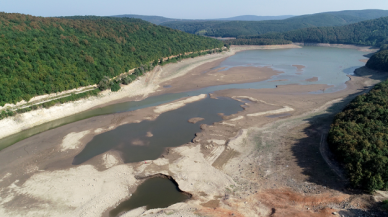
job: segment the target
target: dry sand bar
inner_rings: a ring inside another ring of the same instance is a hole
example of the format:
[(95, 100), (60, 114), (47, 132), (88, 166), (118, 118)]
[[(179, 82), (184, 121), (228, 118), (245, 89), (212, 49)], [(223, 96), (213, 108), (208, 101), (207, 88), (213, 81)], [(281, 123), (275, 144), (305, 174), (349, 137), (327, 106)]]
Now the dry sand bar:
[[(303, 134), (298, 132), (309, 127), (309, 119), (333, 115), (326, 109), (339, 110), (352, 98), (383, 78), (378, 76), (373, 78), (352, 76), (354, 69), (364, 65), (359, 61), (365, 53), (354, 49), (309, 47), (275, 50), (252, 50), (238, 53), (234, 56), (215, 58), (211, 61), (189, 62), (194, 67), (184, 70), (185, 64), (156, 69), (128, 88), (148, 87), (150, 92), (108, 102), (107, 106), (91, 110), (74, 119), (79, 121), (46, 131), (19, 142), (0, 152), (0, 164), (5, 166), (0, 169), (0, 216), (62, 216), (108, 216), (110, 211), (123, 201), (129, 200), (146, 178), (161, 174), (173, 178), (181, 190), (193, 196), (190, 200), (163, 208), (146, 210), (145, 206), (132, 210), (122, 216), (168, 216), (172, 214), (181, 216), (212, 215), (258, 216), (271, 214), (273, 206), (277, 208), (278, 212), (305, 212), (305, 204), (287, 207), (288, 201), (283, 192), (308, 199), (302, 201), (315, 201), (314, 196), (303, 195), (301, 190), (308, 179), (314, 191), (319, 191), (322, 203), (335, 204), (348, 199), (349, 195), (337, 190), (338, 181), (325, 184), (313, 180), (321, 174), (306, 175), (303, 160), (312, 157), (319, 159), (314, 153), (318, 153), (313, 145), (307, 149), (296, 142), (303, 141)], [(146, 150), (154, 146), (160, 150), (137, 159), (136, 149)], [(305, 133), (323, 133), (331, 121), (327, 121)], [(284, 197), (283, 207), (276, 203), (276, 197)], [(345, 59), (335, 61), (326, 58), (335, 55)], [(321, 171), (331, 171), (318, 162)], [(289, 138), (290, 132), (299, 138), (295, 140)], [(368, 74), (373, 72), (363, 69), (359, 73)], [(191, 118), (202, 118), (192, 124)], [(21, 209), (21, 199), (27, 209)], [(162, 139), (165, 145), (157, 147)], [(302, 153), (294, 148), (301, 146)], [(182, 75), (174, 74), (182, 69)], [(316, 143), (306, 140), (306, 144)], [(299, 55), (300, 59), (290, 58)], [(167, 131), (171, 125), (172, 133)], [(138, 128), (137, 134), (131, 134)], [(125, 96), (125, 89), (120, 94)]]

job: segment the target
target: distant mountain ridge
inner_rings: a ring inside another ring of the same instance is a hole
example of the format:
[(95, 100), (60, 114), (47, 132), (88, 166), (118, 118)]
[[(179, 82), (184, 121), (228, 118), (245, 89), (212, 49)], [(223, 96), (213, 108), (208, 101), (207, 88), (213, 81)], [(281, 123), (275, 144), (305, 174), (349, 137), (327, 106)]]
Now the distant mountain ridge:
[(295, 16), (291, 15), (287, 15), (275, 16), (265, 16), (247, 15), (241, 15), (243, 16), (238, 16), (229, 18), (211, 19), (214, 20), (220, 20), (237, 21), (256, 21), (273, 20), (280, 20), (287, 19)]
[(135, 18), (144, 20), (152, 23), (158, 25), (168, 22), (177, 21), (193, 22), (194, 21), (253, 21), (274, 20), (279, 20), (286, 19), (294, 16), (292, 15), (270, 16), (263, 16), (249, 15), (245, 15), (227, 18), (209, 19), (186, 19), (168, 18), (161, 16), (138, 15), (136, 15), (138, 14), (126, 14), (122, 15), (114, 15), (109, 17), (131, 18)]
[(150, 22), (154, 24), (158, 25), (165, 22), (175, 21), (179, 21), (183, 19), (178, 19), (168, 18), (160, 16), (151, 16), (145, 15), (129, 14), (126, 14), (122, 15), (114, 15), (109, 17), (127, 18), (133, 18), (142, 19), (142, 20)]
[(367, 9), (369, 10), (352, 10), (332, 12), (328, 12), (313, 14), (297, 16), (282, 20), (249, 21), (210, 20), (206, 21), (201, 20), (195, 21), (171, 21), (162, 23), (161, 25), (193, 34), (217, 37), (228, 37), (251, 36), (274, 32), (285, 32), (300, 29), (313, 27), (334, 26), (340, 26), (378, 18), (388, 16), (388, 10)]

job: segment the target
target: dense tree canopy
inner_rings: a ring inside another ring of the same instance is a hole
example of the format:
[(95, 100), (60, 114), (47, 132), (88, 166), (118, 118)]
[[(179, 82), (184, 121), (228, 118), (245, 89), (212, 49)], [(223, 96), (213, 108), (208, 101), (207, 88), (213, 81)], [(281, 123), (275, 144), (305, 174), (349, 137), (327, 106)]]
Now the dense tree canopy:
[(167, 56), (222, 47), (223, 43), (217, 40), (189, 34), (183, 32), (152, 24), (138, 19), (122, 18), (77, 17), (73, 19), (55, 18), (45, 18), (19, 14), (0, 13), (0, 105), (7, 103), (14, 103), (23, 99), (28, 100), (33, 96), (61, 91), (98, 83), (104, 76), (113, 77), (128, 70)]
[(314, 14), (298, 16), (282, 20), (254, 21), (223, 21), (189, 20), (165, 22), (161, 24), (168, 27), (194, 34), (218, 37), (256, 36), (261, 34), (279, 32), (285, 32), (293, 30), (312, 27), (333, 26), (340, 26), (367, 20), (388, 16), (388, 11), (384, 10), (356, 10), (352, 11), (329, 12)]
[(360, 95), (351, 102), (341, 113), (337, 114), (330, 130), (328, 139), (331, 148), (338, 158), (344, 165), (348, 173), (351, 182), (354, 186), (363, 188), (371, 191), (379, 189), (386, 189), (388, 186), (388, 80), (377, 85), (367, 94)]
[(380, 46), (388, 42), (388, 17), (380, 18), (342, 26), (334, 27), (321, 27), (309, 28), (291, 31), (284, 33), (277, 33), (265, 34), (260, 36), (252, 37), (253, 38), (279, 39), (288, 40), (295, 42), (314, 43), (326, 43), (349, 44), (365, 45)]
[(385, 48), (388, 46), (384, 45), (383, 44), (381, 51), (373, 55), (368, 61), (366, 65), (369, 68), (382, 71), (388, 71), (388, 50)]

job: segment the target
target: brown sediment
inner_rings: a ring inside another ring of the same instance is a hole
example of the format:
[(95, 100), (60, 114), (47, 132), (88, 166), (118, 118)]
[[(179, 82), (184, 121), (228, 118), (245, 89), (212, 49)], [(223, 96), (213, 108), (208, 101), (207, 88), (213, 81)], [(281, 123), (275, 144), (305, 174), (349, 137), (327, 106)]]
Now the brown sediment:
[[(201, 75), (204, 71), (210, 70), (213, 67), (203, 67), (207, 62), (211, 65), (218, 66), (216, 63), (238, 52), (247, 50), (264, 49), (301, 48), (297, 45), (291, 44), (289, 45), (243, 46), (231, 46), (230, 51), (217, 54), (208, 55), (195, 58), (186, 59), (180, 62), (172, 64), (168, 64), (162, 67), (158, 66), (151, 72), (147, 73), (130, 84), (122, 86), (118, 92), (112, 92), (109, 90), (104, 91), (97, 97), (92, 97), (51, 107), (47, 109), (39, 109), (28, 112), (12, 117), (0, 120), (0, 127), (5, 126), (0, 133), (0, 138), (2, 138), (45, 123), (81, 112), (99, 107), (105, 106), (128, 101), (137, 101), (153, 95), (159, 95), (165, 93), (170, 93), (180, 91), (190, 90), (212, 84), (212, 82), (204, 81), (206, 83), (200, 83), (197, 81), (197, 85), (192, 84), (186, 80), (186, 87), (180, 83), (180, 87), (171, 86), (174, 88), (161, 88), (170, 83), (173, 78), (177, 83), (185, 80), (176, 78), (193, 74), (193, 77), (185, 77), (188, 79), (204, 79)], [(235, 69), (224, 74), (224, 72), (215, 73), (219, 70), (214, 70), (211, 76), (210, 73), (207, 78), (217, 77), (218, 81), (214, 81), (214, 85), (220, 84), (241, 83), (249, 82), (250, 79), (259, 81), (264, 79), (271, 74), (274, 75), (281, 72), (276, 72), (266, 69), (258, 70), (258, 76), (254, 78), (253, 73), (242, 78), (231, 74)], [(197, 70), (202, 67), (201, 71)]]
[(198, 117), (194, 117), (196, 118), (192, 118), (188, 120), (189, 123), (193, 123), (194, 124), (200, 121), (204, 120), (204, 118)]
[(293, 65), (291, 66), (296, 67), (298, 72), (303, 72), (303, 69), (306, 67), (303, 65)]
[(214, 208), (214, 209), (218, 207), (219, 207), (220, 201), (218, 200), (211, 200), (205, 203), (202, 203), (201, 206), (210, 208)]
[(369, 59), (361, 59), (358, 61), (365, 63), (367, 63)]
[(131, 144), (137, 146), (142, 146), (149, 145), (147, 143), (142, 140), (138, 139), (136, 139), (132, 141)]
[[(267, 206), (272, 208), (274, 211), (271, 216), (296, 216), (307, 217), (311, 216), (316, 217), (332, 216), (332, 213), (340, 209), (332, 209), (328, 208), (330, 204), (338, 204), (349, 199), (349, 195), (342, 194), (334, 196), (334, 195), (328, 193), (317, 195), (304, 195), (300, 193), (295, 192), (289, 189), (269, 189), (254, 195), (253, 197), (257, 197), (259, 201)], [(320, 206), (324, 208), (314, 208)]]
[[(136, 123), (147, 118), (155, 118), (160, 114), (155, 112), (156, 107), (146, 108), (134, 111), (95, 117), (60, 127), (22, 141), (0, 152), (0, 197), (9, 199), (0, 201), (0, 216), (19, 215), (30, 216), (34, 215), (47, 216), (63, 215), (78, 216), (85, 213), (89, 216), (98, 216), (121, 201), (126, 200), (141, 182), (138, 178), (161, 174), (172, 177), (183, 191), (193, 195), (192, 199), (183, 204), (156, 211), (161, 214), (165, 211), (178, 211), (182, 216), (196, 214), (215, 216), (256, 216), (325, 216), (336, 210), (330, 207), (343, 207), (344, 202), (351, 204), (353, 209), (359, 203), (362, 209), (368, 209), (366, 198), (371, 198), (362, 193), (354, 194), (344, 191), (345, 184), (332, 175), (320, 155), (319, 148), (321, 136), (327, 132), (334, 114), (339, 111), (356, 95), (366, 91), (377, 82), (386, 78), (386, 74), (362, 68), (355, 73), (364, 77), (350, 76), (346, 89), (334, 93), (318, 94), (307, 94), (313, 91), (317, 91), (330, 87), (324, 84), (308, 85), (280, 85), (276, 88), (260, 89), (230, 89), (215, 92), (212, 97), (244, 98), (251, 100), (240, 113), (223, 117), (221, 122), (210, 125), (201, 125), (201, 130), (191, 142), (178, 147), (167, 149), (159, 159), (145, 162), (123, 164), (118, 153), (109, 152), (116, 159), (107, 166), (106, 155), (96, 156), (84, 165), (71, 166), (72, 160), (94, 136), (123, 124)], [(287, 111), (291, 115), (286, 118), (270, 118), (263, 115), (251, 115)], [(237, 69), (247, 77), (266, 69), (246, 67)], [(224, 72), (214, 70), (208, 84), (227, 81), (218, 80)], [(193, 75), (186, 74), (188, 79), (207, 68), (192, 70)], [(43, 210), (40, 206), (42, 201), (53, 205)], [(148, 210), (141, 214), (155, 216), (156, 210)], [(174, 83), (184, 82), (182, 78), (174, 78)], [(29, 206), (28, 211), (20, 208)], [(208, 71), (213, 64), (208, 63)], [(349, 201), (349, 197), (356, 200)], [(199, 204), (212, 207), (204, 207)]]
[(314, 82), (318, 81), (318, 77), (314, 77), (312, 78), (311, 78), (304, 80), (310, 82)]
[(168, 89), (169, 92), (177, 92), (188, 91), (202, 88), (210, 86), (230, 84), (235, 84), (251, 82), (257, 82), (267, 80), (276, 75), (277, 75), (283, 72), (274, 70), (269, 67), (234, 67), (227, 70), (218, 69), (214, 69), (207, 72), (203, 73), (206, 69), (213, 68), (219, 65), (224, 59), (219, 60), (205, 64), (189, 72), (186, 76), (165, 82), (161, 85), (169, 85), (173, 86)]
[(371, 46), (356, 45), (346, 44), (337, 44), (319, 43), (294, 43), (295, 45), (304, 46), (310, 46), (327, 47), (343, 48), (350, 49), (355, 49), (364, 52), (369, 52), (373, 53), (378, 51), (380, 49), (374, 48)]
[(277, 80), (269, 81), (270, 82), (277, 82), (284, 81), (288, 81), (288, 79), (279, 79), (281, 80)]

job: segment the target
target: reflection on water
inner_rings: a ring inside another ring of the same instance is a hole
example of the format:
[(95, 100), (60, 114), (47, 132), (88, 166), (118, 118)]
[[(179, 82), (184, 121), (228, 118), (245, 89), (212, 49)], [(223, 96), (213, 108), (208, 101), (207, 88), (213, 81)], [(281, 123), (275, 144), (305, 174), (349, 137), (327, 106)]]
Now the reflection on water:
[[(230, 89), (234, 88), (241, 89), (247, 89), (274, 88), (278, 85), (295, 84), (323, 84), (334, 85), (334, 87), (326, 89), (324, 92), (328, 93), (344, 89), (346, 87), (345, 82), (350, 79), (345, 75), (353, 73), (354, 69), (364, 65), (359, 59), (362, 59), (365, 53), (354, 49), (343, 49), (337, 48), (315, 47), (310, 46), (297, 49), (259, 50), (253, 50), (240, 52), (222, 62), (219, 67), (231, 68), (237, 66), (269, 66), (276, 70), (284, 71), (285, 73), (275, 76), (267, 81), (239, 84), (234, 84), (214, 86), (188, 92), (167, 94), (148, 98), (141, 101), (134, 101), (116, 104), (83, 112), (34, 127), (0, 140), (0, 150), (5, 148), (19, 141), (44, 131), (77, 121), (100, 115), (122, 112), (131, 111), (170, 102), (183, 97), (192, 96), (209, 93), (219, 90)], [(291, 65), (302, 65), (306, 67), (300, 75), (296, 67)], [(304, 80), (312, 77), (319, 77), (319, 80), (315, 82), (309, 82)], [(275, 80), (289, 79), (286, 81), (275, 81)], [(319, 91), (315, 94), (323, 93), (323, 91)]]
[[(345, 75), (352, 75), (355, 69), (365, 65), (365, 64), (359, 61), (365, 53), (354, 49), (348, 49), (321, 47), (309, 47), (311, 46), (298, 49), (261, 50), (253, 50), (241, 52), (235, 55), (230, 57), (221, 63), (218, 67), (226, 67), (223, 70), (238, 66), (254, 66), (259, 67), (268, 66), (275, 70), (283, 71), (285, 73), (273, 77), (268, 81), (287, 79), (287, 81), (276, 81), (276, 85), (296, 84), (300, 84), (304, 85), (309, 84), (323, 84), (334, 85), (334, 87), (326, 89), (325, 93), (335, 92), (346, 88), (345, 82), (350, 79)], [(313, 82), (308, 82), (304, 80), (312, 77), (319, 77), (319, 81)], [(302, 73), (294, 66), (296, 65), (305, 66)], [(260, 82), (262, 87), (266, 86), (267, 81)]]
[[(200, 131), (200, 124), (210, 124), (223, 120), (217, 113), (222, 113), (229, 115), (243, 110), (240, 102), (227, 98), (221, 98), (215, 99), (208, 97), (206, 99), (189, 104), (179, 109), (161, 114), (156, 120), (152, 121), (146, 120), (139, 123), (126, 124), (118, 127), (115, 129), (95, 136), (73, 160), (73, 164), (76, 165), (86, 162), (88, 160), (109, 150), (114, 149), (121, 153), (125, 163), (136, 162), (157, 159), (162, 153), (166, 147), (174, 147), (182, 145), (191, 141), (194, 137), (196, 133)], [(205, 119), (199, 123), (194, 124), (187, 121), (195, 117), (201, 117)], [(147, 136), (147, 131), (151, 133), (153, 137)]]
[(136, 191), (129, 200), (123, 202), (109, 213), (109, 217), (113, 217), (117, 216), (121, 213), (140, 207), (146, 206), (146, 209), (164, 208), (176, 203), (185, 201), (190, 198), (190, 196), (179, 191), (178, 187), (171, 181), (167, 179), (163, 178), (153, 178), (146, 180), (143, 184), (139, 185)]

